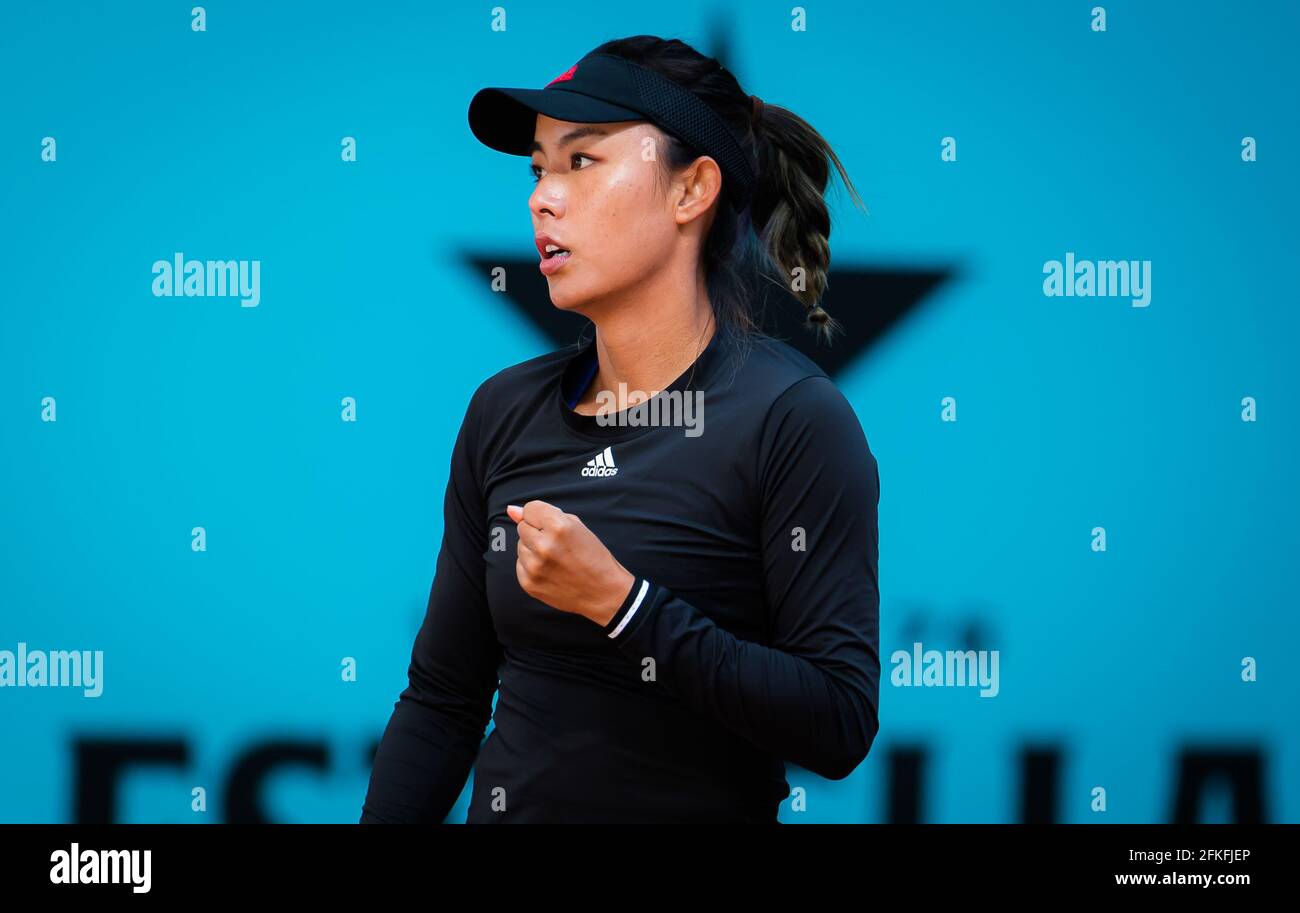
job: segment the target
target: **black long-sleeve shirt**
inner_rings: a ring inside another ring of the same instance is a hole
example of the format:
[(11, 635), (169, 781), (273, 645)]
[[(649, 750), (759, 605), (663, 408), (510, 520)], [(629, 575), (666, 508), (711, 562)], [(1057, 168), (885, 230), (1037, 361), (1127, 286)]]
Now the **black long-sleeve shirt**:
[[(467, 822), (776, 822), (779, 803), (789, 795), (785, 760), (831, 779), (843, 779), (864, 759), (876, 735), (880, 667), (878, 637), (877, 464), (852, 407), (819, 367), (784, 343), (760, 335), (742, 354), (734, 338), (718, 331), (695, 364), (665, 390), (663, 403), (677, 391), (703, 405), (694, 425), (612, 425), (571, 409), (596, 369), (594, 342), (553, 352), (505, 369), (478, 386), (454, 443), (444, 506), (444, 534), (427, 607), (411, 656), (408, 678), (380, 742), (362, 812), (361, 822), (442, 822), (475, 769)], [(581, 518), (636, 580), (608, 626), (555, 609), (524, 593), (515, 574), (517, 532), (505, 506), (541, 499)]]

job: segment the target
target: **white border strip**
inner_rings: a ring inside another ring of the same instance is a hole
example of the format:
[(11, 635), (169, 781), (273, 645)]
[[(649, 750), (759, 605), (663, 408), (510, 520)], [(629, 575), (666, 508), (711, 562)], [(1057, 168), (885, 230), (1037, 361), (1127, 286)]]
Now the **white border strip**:
[(622, 620), (608, 636), (613, 639), (621, 632), (632, 618), (638, 609), (648, 589), (648, 580), (643, 578), (640, 590), (635, 600)]

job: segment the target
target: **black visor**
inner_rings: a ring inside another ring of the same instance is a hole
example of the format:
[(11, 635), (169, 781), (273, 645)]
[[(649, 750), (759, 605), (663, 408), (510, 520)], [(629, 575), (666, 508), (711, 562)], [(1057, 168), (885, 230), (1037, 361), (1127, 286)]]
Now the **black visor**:
[(705, 102), (661, 75), (613, 54), (588, 54), (541, 89), (488, 87), (476, 92), (469, 106), (469, 125), (475, 136), (488, 147), (514, 155), (530, 155), (538, 113), (560, 120), (582, 123), (605, 123), (645, 119), (676, 136), (695, 151), (714, 157), (730, 185), (732, 204), (739, 209), (747, 203), (753, 192), (753, 167), (738, 137)]

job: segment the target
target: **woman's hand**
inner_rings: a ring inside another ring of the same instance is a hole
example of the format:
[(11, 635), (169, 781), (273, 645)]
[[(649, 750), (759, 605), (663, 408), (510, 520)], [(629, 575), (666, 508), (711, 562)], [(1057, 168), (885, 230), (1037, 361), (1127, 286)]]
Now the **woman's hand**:
[(531, 500), (521, 506), (507, 505), (507, 514), (516, 522), (519, 535), (516, 570), (521, 587), (531, 596), (559, 610), (581, 615), (604, 627), (613, 618), (635, 582), (635, 577), (618, 562), (600, 540), (579, 518), (543, 501)]

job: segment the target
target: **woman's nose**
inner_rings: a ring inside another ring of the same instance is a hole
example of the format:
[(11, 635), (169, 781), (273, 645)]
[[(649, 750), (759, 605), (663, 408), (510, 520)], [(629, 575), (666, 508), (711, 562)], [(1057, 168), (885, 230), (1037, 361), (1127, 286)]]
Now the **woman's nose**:
[(547, 176), (540, 179), (537, 183), (530, 197), (530, 207), (534, 213), (539, 214), (545, 212), (557, 217), (561, 216), (564, 204), (563, 193), (558, 184)]

